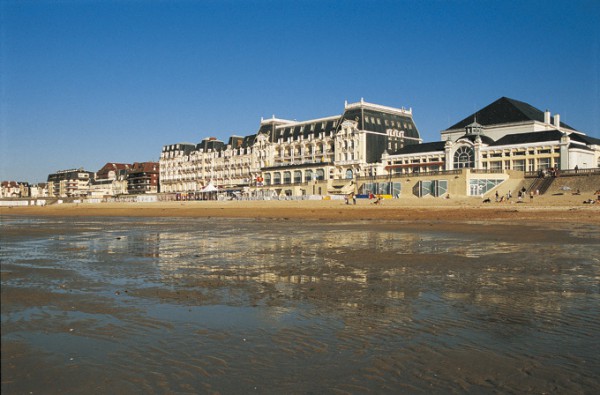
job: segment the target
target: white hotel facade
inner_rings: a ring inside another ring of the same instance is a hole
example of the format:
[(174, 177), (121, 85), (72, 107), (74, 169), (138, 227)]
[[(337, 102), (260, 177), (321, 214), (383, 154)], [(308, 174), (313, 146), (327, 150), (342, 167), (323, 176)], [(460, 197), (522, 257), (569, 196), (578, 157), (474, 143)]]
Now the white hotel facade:
[(240, 190), (291, 196), (336, 194), (355, 192), (356, 178), (383, 175), (384, 169), (380, 159), (384, 153), (395, 151), (405, 146), (418, 144), (422, 142), (410, 109), (396, 108), (369, 103), (363, 101), (345, 105), (343, 114), (300, 122), (274, 118), (261, 120), (260, 128), (256, 134), (244, 137), (231, 136), (227, 144), (214, 138), (204, 139), (200, 144), (182, 143), (164, 146), (160, 158), (160, 171), (161, 193), (192, 193), (199, 192), (210, 183), (221, 189)]
[(160, 158), (160, 176), (161, 192), (195, 194), (211, 184), (222, 190), (235, 190), (253, 194), (288, 196), (325, 195), (372, 192), (397, 196), (407, 190), (418, 196), (440, 196), (447, 192), (462, 195), (479, 195), (489, 191), (511, 177), (523, 177), (548, 169), (600, 169), (600, 140), (590, 137), (561, 121), (559, 116), (513, 99), (502, 97), (441, 132), (441, 142), (423, 143), (413, 118), (412, 109), (389, 107), (365, 102), (345, 103), (343, 114), (300, 122), (274, 118), (261, 120), (258, 133), (245, 137), (233, 136), (225, 143), (214, 138), (206, 138), (200, 144), (182, 143), (163, 146)]

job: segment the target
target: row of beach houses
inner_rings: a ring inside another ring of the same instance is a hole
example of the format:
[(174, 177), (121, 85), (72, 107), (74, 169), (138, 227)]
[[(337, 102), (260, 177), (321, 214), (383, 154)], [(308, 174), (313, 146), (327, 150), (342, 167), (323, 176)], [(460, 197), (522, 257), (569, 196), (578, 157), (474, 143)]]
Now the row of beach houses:
[(0, 197), (32, 196), (71, 197), (105, 197), (142, 194), (160, 194), (184, 199), (199, 199), (207, 191), (217, 191), (230, 196), (263, 198), (377, 194), (396, 197), (405, 194), (436, 197), (448, 194), (481, 196), (510, 179), (541, 178), (549, 174), (598, 172), (600, 168), (600, 139), (591, 137), (563, 122), (558, 114), (540, 110), (522, 101), (503, 97), (442, 130), (440, 141), (424, 142), (414, 121), (412, 109), (391, 107), (365, 102), (345, 103), (342, 114), (304, 121), (275, 118), (261, 119), (257, 133), (244, 136), (231, 136), (226, 142), (210, 136), (197, 143), (177, 143), (165, 145), (162, 149), (159, 161), (129, 164), (109, 163), (95, 173), (79, 169), (63, 170), (49, 175), (47, 185), (25, 188), (25, 183), (3, 182)]

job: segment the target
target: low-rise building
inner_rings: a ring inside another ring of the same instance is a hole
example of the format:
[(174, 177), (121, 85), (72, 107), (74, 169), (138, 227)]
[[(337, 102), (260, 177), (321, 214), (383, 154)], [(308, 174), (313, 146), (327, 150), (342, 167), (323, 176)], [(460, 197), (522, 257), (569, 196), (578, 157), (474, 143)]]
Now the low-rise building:
[(91, 182), (89, 196), (98, 198), (110, 196), (117, 196), (123, 194), (127, 194), (128, 177), (128, 173), (131, 168), (131, 164), (119, 163), (106, 163), (96, 174), (93, 182)]
[(29, 183), (25, 182), (9, 181), (2, 181), (0, 184), (0, 198), (21, 198), (30, 196), (30, 187)]

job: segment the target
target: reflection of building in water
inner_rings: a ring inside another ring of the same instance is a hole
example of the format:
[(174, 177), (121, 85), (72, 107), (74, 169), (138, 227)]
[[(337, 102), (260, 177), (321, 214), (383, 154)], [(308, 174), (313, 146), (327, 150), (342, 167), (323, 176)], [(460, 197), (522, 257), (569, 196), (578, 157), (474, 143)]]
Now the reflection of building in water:
[[(253, 237), (240, 238), (238, 234), (245, 233), (244, 229), (228, 232), (195, 231), (184, 235), (169, 233), (159, 236), (160, 248), (158, 264), (165, 281), (197, 287), (217, 298), (227, 298), (233, 289), (246, 293), (249, 300), (286, 300), (307, 299), (313, 302), (365, 311), (375, 309), (378, 315), (395, 308), (393, 301), (417, 298), (419, 293), (413, 289), (406, 293), (400, 281), (405, 271), (402, 255), (396, 253), (401, 245), (404, 250), (417, 251), (425, 236), (406, 233), (379, 231), (357, 228), (343, 230), (335, 229), (316, 232), (310, 229), (295, 230), (292, 237), (288, 232), (274, 233), (270, 231), (255, 233)], [(388, 257), (389, 262), (398, 262), (399, 267), (390, 267), (379, 262), (371, 262), (374, 250)], [(408, 316), (402, 308), (398, 317)]]

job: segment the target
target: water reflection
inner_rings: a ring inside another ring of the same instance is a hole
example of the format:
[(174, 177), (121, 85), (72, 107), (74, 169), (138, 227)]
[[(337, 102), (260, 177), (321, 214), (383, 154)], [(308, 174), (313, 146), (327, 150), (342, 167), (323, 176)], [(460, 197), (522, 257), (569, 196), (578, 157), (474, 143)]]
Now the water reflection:
[[(2, 342), (18, 340), (54, 355), (86, 353), (85, 373), (104, 371), (131, 383), (130, 368), (145, 389), (168, 388), (167, 392), (216, 391), (238, 393), (261, 387), (257, 383), (279, 383), (263, 392), (391, 392), (401, 384), (419, 390), (513, 391), (527, 386), (543, 392), (553, 389), (541, 384), (546, 374), (557, 377), (559, 392), (591, 387), (600, 363), (591, 346), (600, 328), (600, 266), (597, 227), (557, 230), (528, 228), (525, 236), (500, 227), (489, 233), (481, 224), (460, 228), (401, 225), (221, 219), (92, 219), (76, 220), (8, 218), (2, 222)], [(518, 372), (531, 371), (531, 355), (543, 360), (549, 370), (533, 372), (537, 382)], [(486, 365), (505, 380), (495, 376), (493, 385), (474, 367)], [(586, 364), (577, 367), (556, 350), (556, 343)], [(456, 353), (470, 349), (480, 360)], [(293, 380), (282, 379), (291, 371), (299, 372)], [(171, 360), (171, 366), (158, 365), (158, 360)], [(223, 377), (234, 378), (233, 384), (223, 384)], [(435, 376), (425, 377), (428, 368), (436, 371)], [(79, 336), (77, 342), (69, 343), (69, 336)], [(462, 372), (448, 368), (460, 365)], [(63, 365), (47, 362), (44, 367)]]

